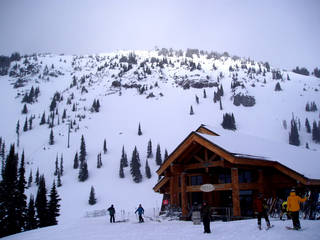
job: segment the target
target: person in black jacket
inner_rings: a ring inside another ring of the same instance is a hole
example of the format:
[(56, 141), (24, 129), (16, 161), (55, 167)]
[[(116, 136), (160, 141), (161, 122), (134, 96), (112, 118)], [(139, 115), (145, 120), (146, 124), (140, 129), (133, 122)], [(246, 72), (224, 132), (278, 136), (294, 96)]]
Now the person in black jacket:
[(203, 202), (203, 204), (201, 208), (201, 213), (204, 229), (204, 233), (211, 233), (210, 226), (211, 209), (210, 206), (208, 206), (206, 202)]
[(111, 222), (115, 223), (115, 209), (113, 205), (113, 203), (107, 210), (109, 211), (110, 217), (110, 223), (113, 223)]

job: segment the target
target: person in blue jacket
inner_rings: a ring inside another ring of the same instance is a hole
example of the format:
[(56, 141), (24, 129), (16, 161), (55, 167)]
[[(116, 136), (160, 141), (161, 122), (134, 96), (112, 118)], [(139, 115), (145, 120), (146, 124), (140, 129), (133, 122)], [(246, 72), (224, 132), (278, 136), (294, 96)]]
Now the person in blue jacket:
[(139, 217), (139, 221), (140, 223), (144, 222), (144, 220), (142, 216), (143, 213), (144, 215), (144, 210), (142, 206), (141, 205), (140, 203), (139, 206), (137, 210), (134, 212), (137, 213), (138, 212)]

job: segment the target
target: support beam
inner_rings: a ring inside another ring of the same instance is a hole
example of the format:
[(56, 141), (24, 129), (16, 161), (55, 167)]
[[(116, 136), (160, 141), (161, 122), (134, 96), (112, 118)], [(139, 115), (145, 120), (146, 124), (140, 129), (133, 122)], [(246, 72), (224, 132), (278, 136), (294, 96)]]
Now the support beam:
[(176, 175), (170, 177), (170, 204), (173, 206), (177, 206), (178, 204), (178, 176)]
[(233, 210), (233, 216), (241, 216), (240, 205), (240, 194), (239, 185), (238, 172), (238, 168), (233, 168), (231, 169), (232, 183), (232, 192)]
[(180, 177), (181, 181), (181, 201), (182, 217), (184, 219), (186, 219), (188, 214), (188, 208), (187, 210), (188, 203), (186, 188), (186, 174), (184, 173), (182, 173)]

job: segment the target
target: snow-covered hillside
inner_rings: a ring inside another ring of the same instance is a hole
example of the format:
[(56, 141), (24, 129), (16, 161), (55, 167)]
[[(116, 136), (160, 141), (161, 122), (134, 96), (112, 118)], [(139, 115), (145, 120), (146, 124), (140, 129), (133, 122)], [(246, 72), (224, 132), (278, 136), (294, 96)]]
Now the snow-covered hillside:
[[(217, 128), (221, 128), (223, 114), (233, 112), (238, 132), (256, 136), (276, 142), (287, 143), (290, 129), (290, 122), (293, 116), (300, 124), (300, 145), (297, 150), (305, 149), (307, 143), (311, 151), (320, 151), (320, 144), (313, 142), (311, 134), (306, 132), (305, 121), (307, 117), (312, 128), (313, 121), (319, 122), (319, 110), (312, 112), (305, 112), (306, 103), (314, 102), (320, 108), (320, 80), (271, 67), (266, 63), (258, 63), (248, 59), (234, 58), (223, 55), (194, 52), (192, 58), (183, 52), (143, 51), (130, 52), (120, 51), (114, 53), (85, 56), (74, 56), (43, 54), (22, 57), (19, 61), (12, 61), (7, 75), (0, 77), (0, 106), (2, 110), (0, 121), (0, 135), (5, 142), (8, 151), (9, 144), (17, 142), (16, 126), (18, 119), (20, 124), (19, 153), (25, 150), (26, 162), (26, 179), (32, 170), (34, 180), (37, 169), (45, 176), (48, 190), (55, 178), (54, 173), (56, 156), (63, 155), (64, 165), (64, 173), (62, 177), (62, 186), (57, 189), (61, 199), (61, 214), (58, 224), (64, 224), (84, 216), (88, 210), (104, 209), (113, 203), (118, 211), (123, 210), (130, 213), (141, 203), (149, 214), (159, 210), (162, 199), (161, 195), (153, 192), (152, 188), (157, 182), (155, 157), (148, 160), (152, 173), (151, 179), (146, 178), (144, 169), (147, 157), (147, 144), (151, 138), (154, 157), (156, 152), (156, 145), (160, 144), (163, 159), (165, 148), (169, 153), (191, 132), (202, 124), (208, 124)], [(119, 178), (120, 161), (123, 145), (130, 162), (133, 149), (137, 147), (140, 157), (143, 178), (141, 183), (133, 183), (129, 167), (125, 168), (125, 178)], [(78, 181), (78, 169), (73, 169), (73, 158), (80, 149), (80, 141), (82, 134), (85, 139), (89, 172), (89, 179), (83, 183)], [(22, 114), (24, 96), (30, 93), (32, 86), (40, 90), (39, 96), (31, 103), (26, 104), (28, 110), (27, 114)], [(50, 124), (39, 125), (44, 112), (45, 120), (53, 125), (54, 145), (49, 145)], [(88, 201), (91, 185), (96, 189), (97, 205), (89, 206)], [(32, 130), (23, 131), (25, 120), (29, 121), (32, 117)], [(53, 97), (57, 100), (53, 118), (49, 118)], [(93, 100), (98, 100), (101, 106), (98, 112), (92, 111)], [(223, 86), (223, 97), (215, 103), (213, 98)], [(71, 121), (73, 125), (70, 135), (70, 147), (67, 149), (68, 127)], [(34, 182), (26, 193), (36, 195), (37, 187)], [(96, 168), (98, 153), (102, 153), (102, 168)], [(103, 154), (103, 142), (106, 138), (108, 152)], [(275, 91), (276, 83), (280, 83), (282, 91)], [(143, 135), (139, 136), (137, 131), (140, 122)], [(66, 110), (66, 118), (62, 119), (64, 110)], [(190, 115), (191, 105), (195, 114)], [(200, 100), (196, 103), (196, 95)], [(283, 127), (285, 120), (287, 129)]]

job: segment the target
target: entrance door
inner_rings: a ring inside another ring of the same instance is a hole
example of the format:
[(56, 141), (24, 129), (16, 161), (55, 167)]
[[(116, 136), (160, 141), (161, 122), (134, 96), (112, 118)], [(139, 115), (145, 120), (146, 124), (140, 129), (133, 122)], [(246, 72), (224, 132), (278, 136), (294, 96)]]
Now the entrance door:
[(201, 192), (192, 192), (191, 195), (191, 202), (192, 206), (202, 204), (203, 200), (203, 193)]
[(252, 216), (253, 214), (253, 208), (252, 210), (253, 202), (253, 191), (251, 190), (246, 190), (244, 191), (240, 191), (240, 202), (241, 216)]

